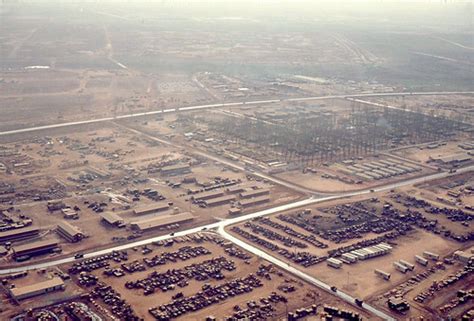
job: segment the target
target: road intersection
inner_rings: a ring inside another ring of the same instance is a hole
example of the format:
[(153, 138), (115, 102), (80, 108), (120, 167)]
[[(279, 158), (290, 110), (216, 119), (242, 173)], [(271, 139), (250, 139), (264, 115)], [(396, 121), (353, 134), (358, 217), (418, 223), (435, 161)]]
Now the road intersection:
[[(163, 235), (119, 245), (83, 254), (85, 259), (149, 244), (155, 242), (205, 231), (212, 231), (250, 252), (272, 263), (291, 274), (300, 278), (320, 288), (328, 291), (351, 304), (355, 305), (355, 298), (340, 291), (331, 291), (331, 286), (295, 267), (244, 241), (226, 232), (226, 227), (248, 220), (288, 210), (300, 208), (322, 202), (390, 190), (398, 187), (417, 184), (474, 170), (474, 166), (458, 169), (457, 173), (440, 172), (384, 185), (370, 189), (339, 193), (317, 193), (278, 179), (261, 172), (252, 172), (252, 174), (303, 193), (309, 196), (305, 199), (278, 206), (241, 216), (222, 220), (217, 222), (173, 233), (173, 235)], [(168, 109), (110, 117), (72, 122), (47, 125), (0, 132), (0, 136), (10, 135), (95, 123), (174, 112), (248, 105), (268, 104), (283, 101), (307, 101), (340, 98), (344, 99), (351, 98), (390, 96), (429, 95), (474, 94), (474, 92), (415, 92), (413, 93), (388, 93), (324, 96), (267, 100), (203, 105)], [(45, 268), (73, 262), (77, 259), (73, 255), (55, 260), (13, 267), (0, 268), (0, 275)], [(246, 171), (244, 166), (195, 149), (194, 153), (225, 165), (241, 170)], [(362, 308), (385, 320), (396, 320), (382, 311), (363, 302)], [(170, 143), (140, 131), (127, 127), (128, 129), (170, 145)]]

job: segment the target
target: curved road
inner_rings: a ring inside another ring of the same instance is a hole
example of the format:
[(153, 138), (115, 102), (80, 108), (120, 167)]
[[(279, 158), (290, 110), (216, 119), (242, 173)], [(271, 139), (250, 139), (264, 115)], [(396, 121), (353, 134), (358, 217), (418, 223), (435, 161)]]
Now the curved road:
[[(268, 261), (286, 271), (315, 286), (327, 291), (336, 296), (353, 305), (355, 305), (355, 298), (346, 293), (337, 290), (336, 292), (331, 291), (331, 286), (290, 265), (255, 247), (237, 238), (226, 232), (224, 228), (220, 226), (218, 231), (220, 235), (242, 248)], [(395, 321), (396, 320), (392, 317), (370, 305), (363, 303), (362, 308), (385, 320)]]
[[(460, 169), (455, 173), (442, 172), (401, 182), (390, 184), (372, 190), (365, 190), (317, 198), (313, 197), (264, 210), (242, 216), (224, 220), (214, 223), (182, 231), (175, 232), (173, 236), (169, 235), (158, 236), (134, 242), (111, 247), (106, 249), (96, 251), (85, 254), (83, 258), (89, 258), (110, 253), (113, 251), (125, 250), (133, 247), (146, 245), (153, 242), (188, 235), (210, 229), (216, 229), (219, 234), (225, 238), (250, 252), (276, 265), (290, 273), (312, 284), (330, 292), (349, 303), (354, 304), (355, 298), (345, 293), (339, 291), (335, 292), (329, 291), (331, 286), (278, 259), (250, 244), (231, 235), (225, 231), (225, 227), (251, 219), (301, 207), (331, 200), (389, 190), (398, 187), (425, 182), (431, 180), (450, 176), (474, 170), (474, 165)], [(75, 258), (72, 256), (56, 260), (24, 266), (2, 269), (0, 271), (0, 275), (20, 272), (29, 270), (38, 269), (74, 262)], [(361, 306), (368, 311), (386, 320), (396, 320), (383, 312), (365, 303)]]
[[(460, 169), (455, 173), (441, 172), (400, 182), (389, 184), (376, 188), (332, 195), (314, 194), (309, 198), (238, 217), (224, 220), (203, 226), (197, 227), (183, 231), (175, 232), (173, 236), (169, 235), (158, 236), (84, 254), (84, 258), (89, 258), (106, 254), (116, 251), (128, 249), (133, 247), (146, 245), (153, 242), (191, 234), (210, 229), (216, 229), (220, 235), (248, 251), (276, 265), (290, 273), (318, 287), (328, 291), (349, 303), (354, 304), (355, 298), (340, 291), (332, 292), (329, 285), (278, 259), (250, 244), (231, 235), (225, 231), (225, 227), (251, 219), (326, 201), (388, 190), (407, 185), (415, 184), (474, 170), (474, 165)], [(185, 107), (111, 117), (27, 128), (9, 131), (0, 132), (0, 136), (64, 127), (129, 118), (172, 112), (245, 105), (251, 105), (273, 103), (285, 100), (283, 99), (215, 104)], [(407, 95), (474, 94), (474, 92), (419, 92), (415, 93), (390, 93), (326, 96), (285, 99), (289, 101), (299, 101), (320, 100), (336, 98), (348, 98)], [(51, 261), (22, 266), (0, 269), (0, 275), (20, 272), (29, 270), (38, 269), (74, 262), (74, 256)], [(395, 319), (374, 307), (364, 303), (362, 308), (386, 320), (395, 320)], [(239, 166), (239, 170), (246, 170), (240, 166), (217, 157), (212, 156), (211, 159), (233, 167)], [(263, 178), (275, 180), (261, 173), (253, 173)], [(206, 158), (211, 157), (207, 154), (201, 152)], [(285, 182), (278, 183), (286, 186)], [(159, 138), (149, 136), (158, 140)], [(289, 187), (294, 188), (291, 183)]]

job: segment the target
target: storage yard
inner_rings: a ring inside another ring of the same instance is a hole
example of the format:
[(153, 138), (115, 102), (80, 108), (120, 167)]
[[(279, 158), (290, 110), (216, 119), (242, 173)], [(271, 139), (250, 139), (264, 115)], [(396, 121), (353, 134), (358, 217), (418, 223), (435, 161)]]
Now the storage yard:
[[(242, 315), (287, 315), (289, 319), (323, 313), (338, 315), (368, 313), (356, 308), (360, 302), (343, 303), (328, 293), (305, 284), (287, 303), (278, 288), (288, 278), (301, 283), (298, 278), (273, 272), (270, 277), (275, 283), (265, 284), (268, 263), (255, 257), (258, 262), (232, 264), (200, 248), (184, 251), (200, 260), (199, 270), (208, 271), (210, 265), (222, 272), (208, 277), (222, 283), (195, 284), (196, 275), (189, 272), (189, 264), (172, 259), (173, 273), (162, 270), (152, 271), (168, 261), (168, 256), (154, 256), (154, 245), (97, 259), (91, 268), (78, 265), (84, 253), (160, 235), (172, 235), (180, 231), (249, 214), (306, 198), (299, 186), (317, 190), (322, 185), (326, 191), (369, 189), (436, 173), (448, 170), (453, 176), (417, 186), (406, 186), (382, 193), (372, 193), (282, 212), (228, 226), (226, 230), (235, 236), (338, 290), (375, 306), (386, 313), (396, 316), (409, 305), (409, 315), (414, 317), (431, 313), (431, 305), (438, 315), (454, 314), (458, 316), (465, 312), (463, 302), (469, 298), (469, 289), (460, 287), (466, 297), (455, 304), (452, 297), (444, 299), (427, 297), (435, 277), (446, 277), (463, 268), (455, 259), (451, 265), (443, 262), (458, 250), (466, 251), (472, 242), (472, 173), (455, 175), (463, 166), (441, 166), (433, 158), (426, 162), (401, 156), (405, 141), (398, 142), (402, 149), (371, 151), (356, 157), (337, 155), (296, 166), (301, 160), (279, 162), (277, 157), (265, 162), (234, 151), (222, 151), (221, 144), (233, 146), (234, 142), (190, 128), (190, 119), (200, 124), (205, 122), (182, 113), (144, 122), (138, 120), (116, 121), (100, 127), (89, 125), (74, 133), (62, 129), (45, 136), (28, 136), (2, 144), (3, 158), (19, 157), (13, 163), (6, 161), (1, 198), (2, 207), (1, 260), (4, 265), (21, 265), (77, 256), (78, 263), (61, 269), (73, 278), (63, 280), (65, 286), (38, 282), (38, 293), (51, 290), (52, 298), (90, 290), (91, 296), (74, 301), (68, 299), (63, 312), (89, 309), (87, 313), (127, 315), (163, 320), (169, 317), (185, 319)], [(402, 287), (421, 272), (425, 289), (416, 295), (386, 292), (395, 287)], [(28, 292), (37, 293), (26, 282), (17, 296), (22, 303), (33, 299)], [(319, 307), (315, 307), (305, 291), (316, 291), (324, 299)], [(233, 298), (242, 297), (241, 304), (221, 302), (228, 294), (224, 290), (236, 289)], [(217, 302), (225, 308), (225, 314), (216, 315), (211, 302)], [(126, 301), (118, 308), (106, 298), (110, 296)], [(445, 268), (435, 264), (425, 251), (438, 256)], [(236, 272), (239, 280), (227, 283), (226, 274)], [(181, 252), (171, 244), (169, 250), (177, 255)], [(463, 278), (471, 279), (470, 271)], [(163, 305), (156, 305), (156, 297)], [(271, 155), (271, 147), (265, 153)]]
[[(403, 156), (406, 149), (435, 145), (433, 141), (450, 139), (449, 144), (456, 144), (472, 137), (472, 126), (446, 118), (437, 118), (426, 115), (414, 118), (409, 112), (393, 109), (383, 111), (379, 108), (340, 99), (329, 99), (318, 103), (302, 102), (277, 102), (268, 107), (262, 106), (257, 109), (244, 106), (214, 110), (204, 115), (198, 112), (167, 116), (157, 121), (148, 121), (139, 129), (151, 134), (158, 132), (178, 144), (194, 148), (238, 164), (249, 170), (260, 171), (315, 191), (328, 192), (337, 192), (363, 189), (434, 173), (441, 167), (450, 169), (448, 162), (454, 164), (458, 160), (468, 166), (472, 159), (460, 160), (464, 154), (469, 158), (468, 152), (444, 155), (455, 157), (454, 161), (446, 158), (421, 160)], [(370, 125), (376, 120), (377, 125)]]
[(0, 320), (25, 321), (129, 321), (346, 320), (351, 321), (374, 320), (474, 320), (474, 93), (472, 27), (472, 11), (461, 1), (390, 1), (316, 1), (150, 1), (145, 5), (135, 1), (30, 1), (4, 0), (0, 5), (0, 106)]
[(379, 103), (411, 110), (421, 111), (427, 113), (432, 113), (438, 115), (444, 115), (464, 121), (467, 123), (473, 123), (473, 118), (472, 109), (473, 99), (472, 95), (452, 95), (448, 96), (440, 95), (439, 96), (422, 98), (418, 97), (403, 96), (395, 98), (370, 98), (366, 101)]
[[(60, 266), (54, 273), (59, 276), (35, 284), (33, 289), (31, 285), (19, 286), (45, 277), (53, 271), (32, 272), (4, 282), (4, 288), (16, 284), (17, 286), (4, 295), (31, 305), (30, 316), (38, 316), (40, 312), (61, 315), (71, 315), (70, 305), (78, 305), (103, 319), (113, 317), (121, 319), (136, 320), (143, 318), (147, 320), (175, 319), (180, 320), (202, 320), (211, 316), (220, 319), (227, 317), (247, 317), (256, 316), (281, 319), (288, 313), (293, 317), (307, 312), (317, 316), (342, 313), (353, 313), (364, 319), (370, 316), (353, 306), (344, 303), (329, 293), (322, 291), (303, 282), (274, 267), (270, 264), (238, 248), (213, 233), (200, 233), (167, 241), (91, 259), (79, 260), (72, 265)], [(52, 298), (62, 293), (76, 293), (81, 295), (53, 305)], [(13, 315), (17, 308), (13, 306), (0, 315)], [(45, 305), (40, 308), (40, 301), (36, 300), (40, 295)]]
[[(7, 162), (0, 195), (2, 218), (5, 222), (0, 237), (1, 243), (11, 242), (27, 244), (28, 240), (56, 242), (58, 246), (52, 251), (43, 252), (29, 258), (42, 260), (119, 243), (149, 235), (165, 234), (185, 228), (209, 223), (221, 218), (231, 217), (273, 205), (299, 199), (301, 195), (269, 182), (258, 181), (253, 177), (193, 154), (150, 139), (120, 126), (112, 124), (101, 128), (88, 126), (74, 133), (64, 133), (54, 136), (32, 137), (2, 145), (0, 158), (22, 157), (38, 160), (30, 162), (42, 166), (30, 165), (30, 172), (26, 173)], [(5, 262), (28, 260), (28, 256), (9, 252), (0, 259)]]
[[(344, 292), (393, 312), (387, 305), (387, 300), (392, 297), (402, 297), (412, 307), (407, 316), (415, 317), (432, 313), (429, 307), (433, 306), (438, 315), (462, 315), (470, 299), (469, 286), (451, 286), (455, 289), (466, 291), (466, 297), (451, 307), (449, 291), (443, 289), (441, 293), (444, 297), (428, 297), (418, 287), (418, 283), (428, 287), (441, 278), (457, 273), (467, 265), (471, 264), (463, 278), (472, 283), (472, 265), (474, 255), (471, 251), (473, 242), (472, 222), (473, 212), (459, 204), (447, 207), (438, 201), (427, 198), (427, 188), (432, 189), (462, 180), (469, 182), (469, 176), (454, 177), (449, 180), (441, 180), (432, 184), (421, 185), (416, 188), (407, 188), (363, 198), (356, 202), (332, 201), (327, 204), (268, 216), (229, 227), (228, 231), (243, 240), (329, 284)], [(414, 281), (414, 275), (424, 274)], [(462, 195), (470, 192), (464, 188)], [(416, 291), (408, 291), (416, 285)]]
[(460, 140), (454, 140), (456, 141), (441, 142), (437, 142), (411, 147), (397, 149), (392, 151), (392, 154), (400, 157), (404, 157), (411, 160), (430, 167), (450, 169), (453, 168), (458, 168), (472, 164), (474, 160), (472, 154), (474, 149), (468, 141)]

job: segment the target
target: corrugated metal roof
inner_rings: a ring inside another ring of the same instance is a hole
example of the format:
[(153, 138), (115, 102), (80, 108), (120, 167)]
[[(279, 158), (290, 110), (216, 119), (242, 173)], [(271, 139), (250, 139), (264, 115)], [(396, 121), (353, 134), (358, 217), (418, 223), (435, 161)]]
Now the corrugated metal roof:
[(271, 199), (267, 196), (263, 196), (261, 197), (253, 198), (241, 200), (239, 202), (242, 206), (246, 206), (259, 203), (266, 202), (270, 200)]
[(225, 192), (218, 190), (213, 190), (215, 191), (206, 192), (197, 194), (191, 197), (195, 200), (204, 200), (219, 197), (225, 194), (223, 193)]
[(38, 228), (30, 227), (24, 227), (26, 228), (15, 229), (3, 232), (0, 232), (0, 239), (9, 238), (9, 237), (21, 234), (33, 232), (38, 232), (39, 230)]
[(72, 237), (79, 234), (83, 234), (81, 230), (67, 222), (61, 222), (58, 224), (58, 228), (67, 234)]
[(14, 252), (19, 253), (17, 252), (22, 252), (30, 250), (38, 249), (39, 248), (53, 246), (57, 246), (57, 242), (53, 240), (42, 240), (44, 241), (39, 241), (26, 244), (20, 245), (13, 247)]
[(175, 164), (177, 165), (173, 165), (162, 167), (161, 170), (162, 172), (166, 172), (170, 171), (181, 170), (190, 169), (190, 166), (187, 164)]
[(240, 196), (243, 198), (248, 198), (259, 195), (269, 194), (269, 189), (255, 189), (257, 190), (253, 190), (240, 193)]
[(19, 298), (17, 297), (22, 297), (29, 294), (33, 294), (37, 292), (61, 286), (65, 286), (63, 280), (57, 277), (53, 278), (42, 282), (38, 282), (33, 284), (21, 287), (11, 289), (10, 291), (13, 296)]
[(166, 215), (160, 216), (153, 218), (139, 221), (131, 222), (131, 225), (136, 227), (141, 230), (145, 230), (178, 223), (194, 219), (194, 216), (189, 212), (185, 212), (180, 214), (170, 215)]
[(138, 207), (134, 209), (134, 214), (137, 215), (145, 214), (153, 212), (162, 211), (168, 209), (169, 207), (168, 203), (162, 202), (158, 203), (156, 203), (144, 205)]
[(206, 204), (209, 205), (217, 204), (223, 202), (228, 202), (232, 201), (236, 199), (236, 197), (232, 195), (228, 195), (220, 197), (216, 198), (213, 198), (205, 201)]
[(100, 216), (106, 221), (111, 224), (113, 224), (125, 221), (120, 216), (112, 212), (102, 212), (104, 213), (100, 213)]

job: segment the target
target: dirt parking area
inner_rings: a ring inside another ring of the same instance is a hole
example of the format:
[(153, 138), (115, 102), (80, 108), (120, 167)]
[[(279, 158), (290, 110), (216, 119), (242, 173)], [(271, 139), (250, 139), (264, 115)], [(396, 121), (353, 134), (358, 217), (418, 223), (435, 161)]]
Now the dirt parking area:
[[(116, 255), (96, 259), (93, 264), (90, 259), (59, 267), (71, 275), (73, 279), (66, 282), (66, 291), (83, 294), (84, 301), (100, 315), (117, 317), (122, 310), (113, 303), (106, 303), (101, 296), (93, 293), (101, 293), (96, 289), (106, 286), (109, 292), (125, 301), (122, 306), (130, 304), (133, 308), (134, 315), (145, 320), (155, 320), (149, 311), (156, 307), (169, 307), (177, 300), (185, 300), (211, 288), (219, 289), (224, 286), (252, 279), (253, 284), (257, 282), (258, 286), (250, 286), (249, 291), (238, 292), (230, 297), (220, 297), (220, 302), (171, 318), (181, 320), (201, 320), (211, 315), (219, 319), (239, 314), (243, 317), (252, 311), (271, 319), (282, 319), (288, 313), (302, 307), (316, 306), (318, 311), (315, 316), (321, 316), (323, 305), (332, 306), (348, 311), (359, 313), (364, 319), (370, 316), (351, 305), (344, 303), (329, 293), (320, 290), (307, 284), (279, 269), (273, 267), (263, 260), (234, 246), (212, 233), (200, 233), (129, 250)], [(144, 294), (150, 286), (149, 280), (160, 280), (164, 282), (150, 293)], [(56, 298), (66, 293), (61, 291), (46, 295), (44, 302), (51, 304), (50, 298)], [(31, 271), (25, 282), (30, 282), (36, 273)], [(44, 309), (59, 312), (59, 308), (47, 307)], [(20, 312), (9, 306), (8, 311)], [(98, 262), (104, 262), (101, 267), (96, 266)], [(174, 273), (175, 277), (171, 277), (169, 273)], [(178, 304), (179, 309), (185, 307)]]

